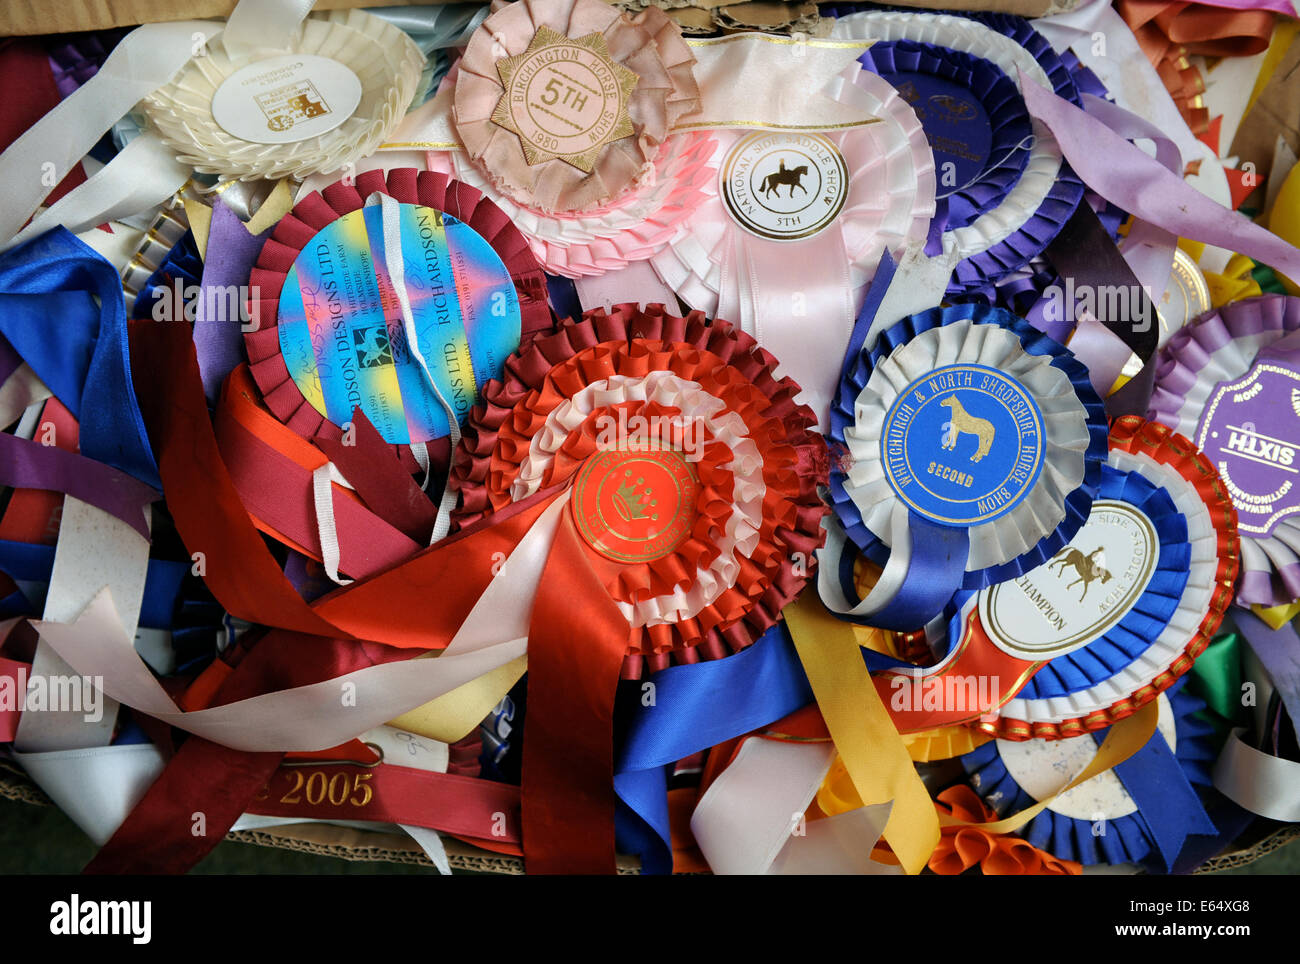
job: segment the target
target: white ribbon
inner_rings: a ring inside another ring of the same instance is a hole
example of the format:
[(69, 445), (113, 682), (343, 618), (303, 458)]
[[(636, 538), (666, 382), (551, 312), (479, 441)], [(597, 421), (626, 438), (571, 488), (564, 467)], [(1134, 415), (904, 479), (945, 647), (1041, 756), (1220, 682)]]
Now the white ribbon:
[[(558, 523), (568, 501), (567, 492), (550, 504), (513, 550), (441, 656), (373, 666), (336, 678), (188, 713), (176, 706), (135, 651), (117, 619), (109, 592), (99, 592), (73, 623), (33, 622), (41, 635), (76, 672), (102, 681), (105, 694), (161, 720), (234, 749), (258, 752), (320, 750), (336, 746), (524, 655), (533, 601)], [(350, 712), (338, 712), (346, 704)]]

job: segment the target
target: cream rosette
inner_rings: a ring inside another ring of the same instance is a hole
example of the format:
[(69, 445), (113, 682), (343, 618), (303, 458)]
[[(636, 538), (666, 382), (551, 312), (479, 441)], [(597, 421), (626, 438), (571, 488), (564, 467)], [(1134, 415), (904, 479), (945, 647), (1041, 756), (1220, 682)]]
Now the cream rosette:
[[(148, 119), (181, 160), (201, 172), (239, 179), (294, 177), (336, 171), (372, 153), (406, 113), (420, 80), (424, 59), (414, 42), (400, 29), (375, 16), (354, 10), (312, 15), (303, 22), (285, 48), (231, 51), (219, 35), (171, 82), (142, 101)], [(289, 72), (267, 80), (266, 90), (234, 109), (244, 115), (265, 112), (238, 125), (243, 135), (245, 126), (260, 127), (282, 136), (278, 143), (258, 141), (231, 133), (214, 111), (221, 113), (219, 94), (241, 84), (244, 71), (266, 61), (268, 72), (306, 61), (308, 57), (341, 91), (342, 109), (321, 92), (324, 82), (310, 71)], [(330, 128), (297, 140), (291, 140), (294, 122)], [(355, 99), (355, 106), (344, 119), (326, 117), (332, 110), (340, 113)]]
[[(945, 248), (950, 246), (959, 262), (969, 261), (1009, 241), (1009, 250), (998, 260), (1023, 262), (1042, 250), (1081, 200), (1083, 185), (1064, 162), (1057, 141), (1036, 118), (1033, 122), (1034, 140), (1023, 172), (998, 205), (965, 226), (946, 233)], [(978, 21), (950, 15), (891, 11), (857, 13), (835, 21), (833, 38), (884, 41), (905, 40), (951, 48), (991, 62), (1020, 88), (1019, 72), (1046, 89), (1053, 90), (1056, 84), (1031, 52), (1015, 40)], [(981, 284), (991, 268), (984, 266), (968, 281)], [(959, 266), (955, 283), (963, 272)]]

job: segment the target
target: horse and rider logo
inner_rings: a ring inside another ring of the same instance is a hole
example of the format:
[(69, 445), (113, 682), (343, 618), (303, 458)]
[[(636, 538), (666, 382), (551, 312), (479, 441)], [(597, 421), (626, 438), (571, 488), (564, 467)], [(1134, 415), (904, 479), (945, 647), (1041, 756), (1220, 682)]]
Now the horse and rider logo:
[(1059, 574), (1065, 576), (1067, 568), (1072, 567), (1078, 576), (1065, 587), (1067, 591), (1077, 585), (1084, 584), (1080, 597), (1080, 603), (1084, 599), (1090, 586), (1099, 579), (1103, 585), (1111, 580), (1113, 574), (1106, 569), (1104, 551), (1100, 546), (1087, 555), (1083, 554), (1079, 549), (1068, 546), (1059, 551), (1048, 566), (1048, 571), (1053, 572), (1059, 565)]
[(961, 434), (974, 434), (978, 439), (978, 447), (969, 460), (977, 464), (988, 454), (995, 440), (996, 432), (994, 425), (986, 419), (970, 415), (964, 408), (956, 395), (952, 394), (943, 399), (939, 404), (951, 410), (951, 421), (946, 424), (942, 447), (949, 451), (955, 449)]
[(788, 197), (792, 197), (796, 187), (805, 194), (809, 193), (802, 183), (802, 178), (808, 174), (809, 168), (807, 164), (787, 169), (784, 158), (780, 158), (778, 170), (766, 175), (760, 185), (759, 193), (767, 197), (780, 197), (779, 188), (784, 185), (788, 187)]

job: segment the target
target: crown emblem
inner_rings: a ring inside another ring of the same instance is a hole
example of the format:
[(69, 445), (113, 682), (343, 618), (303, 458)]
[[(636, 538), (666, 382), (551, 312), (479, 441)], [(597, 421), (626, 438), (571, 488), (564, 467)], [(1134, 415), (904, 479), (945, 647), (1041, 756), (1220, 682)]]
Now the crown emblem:
[[(624, 480), (615, 491), (613, 503), (615, 510), (623, 521), (630, 522), (649, 518), (657, 518), (657, 516), (649, 516), (649, 509), (656, 505), (656, 500), (650, 500), (647, 506), (645, 500), (653, 496), (653, 490), (644, 484), (644, 479), (639, 477), (633, 482)], [(631, 470), (625, 471), (625, 477), (630, 478)]]

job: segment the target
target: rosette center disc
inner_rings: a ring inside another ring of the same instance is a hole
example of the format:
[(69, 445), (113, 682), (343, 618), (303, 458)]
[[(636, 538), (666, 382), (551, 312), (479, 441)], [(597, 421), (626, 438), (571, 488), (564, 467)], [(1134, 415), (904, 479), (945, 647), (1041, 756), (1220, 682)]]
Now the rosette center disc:
[(881, 456), (887, 480), (900, 499), (921, 516), (943, 525), (966, 526), (995, 519), (1013, 509), (1030, 490), (1041, 471), (1045, 452), (1042, 414), (1028, 390), (1017, 381), (992, 368), (970, 363), (943, 366), (909, 384), (897, 397), (885, 416), (881, 438)]
[[(281, 290), (278, 311), (279, 345), (291, 377), (310, 405), (336, 425), (346, 425), (358, 405), (388, 443), (400, 444), (426, 442), (449, 434), (446, 416), (408, 342), (385, 243), (381, 207), (373, 206), (350, 212), (323, 228), (298, 254)], [(520, 300), (512, 277), (491, 244), (466, 224), (433, 208), (403, 203), (400, 208), (402, 274), (421, 353), (437, 388), (462, 422), (478, 398), (479, 386), (499, 375), (505, 358), (519, 346), (521, 330)]]
[(670, 554), (688, 538), (694, 527), (699, 484), (694, 468), (681, 450), (665, 448), (603, 450), (587, 460), (575, 480), (572, 507), (577, 530), (596, 551), (608, 558), (623, 563), (653, 562)]
[(724, 158), (720, 171), (720, 191), (731, 217), (745, 230), (759, 237), (771, 240), (796, 240), (816, 235), (833, 222), (843, 208), (848, 192), (848, 170), (843, 156), (833, 142), (821, 135), (760, 132), (740, 140)]
[(1121, 500), (1095, 500), (1088, 520), (1073, 540), (1048, 563), (1015, 580), (992, 586), (980, 596), (980, 621), (994, 643), (1009, 654), (1024, 659), (1041, 659), (1072, 651), (1103, 636), (1127, 615), (1152, 580), (1160, 550), (1159, 537), (1149, 518), (1137, 508)]

